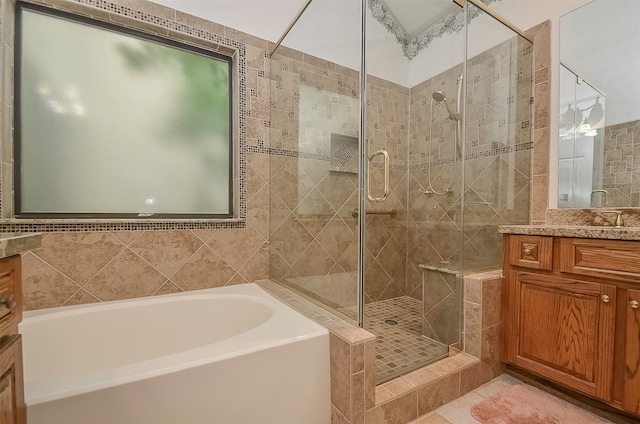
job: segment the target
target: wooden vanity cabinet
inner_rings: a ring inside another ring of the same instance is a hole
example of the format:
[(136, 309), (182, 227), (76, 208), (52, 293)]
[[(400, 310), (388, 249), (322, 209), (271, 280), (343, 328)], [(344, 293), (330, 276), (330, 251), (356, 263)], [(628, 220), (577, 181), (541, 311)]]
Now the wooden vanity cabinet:
[(625, 327), (623, 335), (624, 357), (622, 372), (623, 389), (620, 397), (623, 409), (640, 415), (640, 308), (637, 307), (640, 303), (640, 289), (636, 290), (630, 289), (625, 291), (626, 295), (624, 299), (623, 310), (624, 308)]
[[(501, 360), (629, 412), (640, 414), (640, 242), (536, 236), (507, 235), (505, 239), (504, 272), (502, 298), (502, 333)], [(532, 245), (538, 246), (537, 259), (529, 262), (522, 260), (524, 249)], [(550, 266), (540, 266), (540, 257)]]
[(26, 420), (26, 410), (24, 402), (21, 338), (18, 332), (18, 325), (21, 320), (22, 314), (21, 261), (20, 255), (16, 255), (8, 258), (0, 259), (0, 424), (24, 424)]

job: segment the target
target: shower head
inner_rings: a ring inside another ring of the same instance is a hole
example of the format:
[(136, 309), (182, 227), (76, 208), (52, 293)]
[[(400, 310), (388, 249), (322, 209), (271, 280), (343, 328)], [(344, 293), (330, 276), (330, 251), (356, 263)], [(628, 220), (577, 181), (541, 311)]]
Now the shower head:
[(437, 102), (446, 101), (446, 98), (444, 92), (441, 90), (437, 90), (439, 91), (435, 91), (432, 95), (432, 98)]
[(433, 100), (434, 100), (439, 103), (440, 102), (444, 102), (446, 108), (449, 114), (449, 116), (452, 120), (456, 121), (461, 119), (461, 114), (459, 113), (453, 112), (448, 102), (447, 101), (444, 91), (440, 90), (436, 90), (432, 95)]

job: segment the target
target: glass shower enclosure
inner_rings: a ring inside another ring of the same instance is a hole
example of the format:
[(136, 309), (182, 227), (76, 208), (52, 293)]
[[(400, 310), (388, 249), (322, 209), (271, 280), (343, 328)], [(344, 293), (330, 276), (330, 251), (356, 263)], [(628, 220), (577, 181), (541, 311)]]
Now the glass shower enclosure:
[(496, 268), (501, 265), (502, 243), (497, 225), (528, 223), (531, 91), (531, 43), (467, 0), (463, 8), (452, 2), (412, 2), (412, 9), (405, 9), (406, 2), (394, 0), (355, 0), (327, 1), (313, 0), (270, 57), (271, 118), (268, 145), (270, 152), (270, 277), (376, 335), (376, 381), (380, 383), (463, 350), (463, 272)]

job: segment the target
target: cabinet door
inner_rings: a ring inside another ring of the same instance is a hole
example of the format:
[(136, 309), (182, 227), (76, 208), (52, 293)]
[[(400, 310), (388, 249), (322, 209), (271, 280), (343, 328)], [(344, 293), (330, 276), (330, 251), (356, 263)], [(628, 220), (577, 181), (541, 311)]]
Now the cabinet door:
[(628, 290), (627, 295), (625, 308), (626, 312), (625, 345), (624, 391), (623, 396), (623, 405), (624, 409), (640, 415), (640, 290)]
[(22, 380), (21, 349), (21, 339), (20, 335), (14, 335), (10, 336), (3, 336), (0, 340), (0, 424), (24, 424), (26, 421), (26, 411), (24, 403)]
[(18, 332), (18, 324), (22, 318), (22, 300), (21, 277), (21, 259), (19, 255), (0, 260), (0, 334), (14, 334)]
[(612, 286), (552, 276), (517, 272), (515, 276), (516, 325), (517, 343), (515, 348), (515, 364), (571, 388), (610, 401), (613, 367), (613, 349), (616, 288)]

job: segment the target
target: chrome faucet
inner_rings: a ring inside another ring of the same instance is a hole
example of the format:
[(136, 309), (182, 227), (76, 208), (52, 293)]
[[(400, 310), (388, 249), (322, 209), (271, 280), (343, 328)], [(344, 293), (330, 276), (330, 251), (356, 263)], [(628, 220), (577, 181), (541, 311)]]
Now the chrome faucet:
[(593, 207), (593, 200), (594, 194), (598, 193), (602, 193), (602, 200), (600, 208), (601, 207), (606, 207), (607, 203), (607, 191), (603, 189), (598, 189), (600, 190), (594, 190), (591, 192), (590, 199), (590, 207)]

